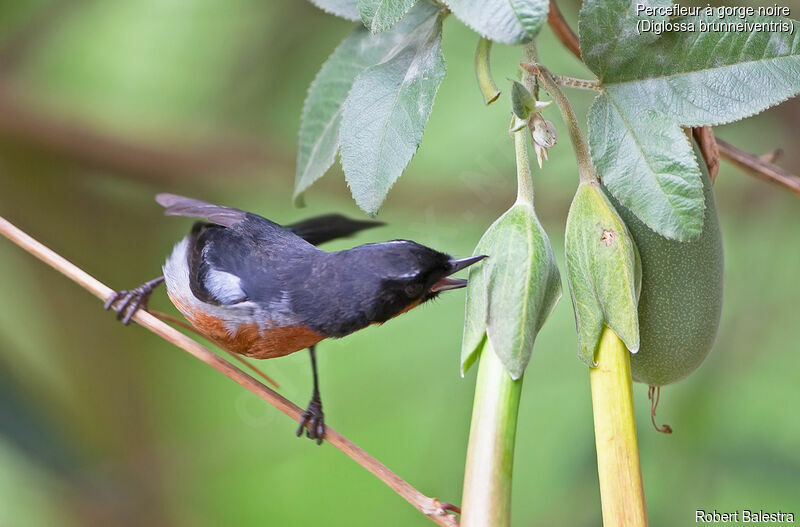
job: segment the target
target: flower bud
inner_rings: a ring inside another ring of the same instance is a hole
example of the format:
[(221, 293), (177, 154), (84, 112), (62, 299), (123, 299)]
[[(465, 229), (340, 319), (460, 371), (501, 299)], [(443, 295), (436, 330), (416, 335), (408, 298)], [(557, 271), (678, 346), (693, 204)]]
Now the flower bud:
[(532, 204), (519, 201), (489, 227), (476, 247), (476, 253), (490, 255), (486, 260), (470, 268), (467, 290), (466, 313), (461, 358), (462, 375), (478, 357), (487, 339), (508, 372), (514, 380), (521, 377), (531, 357), (535, 337), (561, 296), (561, 280), (549, 240), (537, 218)]
[(641, 264), (632, 236), (609, 200), (596, 183), (581, 183), (571, 205), (566, 225), (565, 244), (567, 272), (576, 320), (580, 348), (579, 357), (591, 366), (595, 365), (594, 357), (604, 326), (608, 326), (623, 341), (630, 352), (636, 353), (639, 348), (638, 302), (641, 280)]
[(553, 147), (557, 141), (557, 132), (554, 124), (550, 121), (544, 118), (539, 113), (535, 113), (532, 117), (529, 125), (534, 146), (534, 150), (536, 154), (539, 167), (542, 168), (543, 160), (548, 160), (548, 149)]

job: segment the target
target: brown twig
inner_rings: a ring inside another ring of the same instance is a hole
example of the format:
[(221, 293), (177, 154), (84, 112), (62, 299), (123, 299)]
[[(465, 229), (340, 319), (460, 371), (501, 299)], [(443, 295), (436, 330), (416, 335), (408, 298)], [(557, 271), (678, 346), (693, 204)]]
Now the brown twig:
[[(146, 311), (138, 311), (132, 318), (140, 325), (187, 352), (248, 390), (296, 421), (300, 419), (302, 410), (290, 401), (192, 339), (168, 325)], [(426, 496), (395, 474), (391, 470), (330, 427), (326, 427), (325, 437), (327, 441), (377, 477), (416, 508), (440, 526), (457, 527), (459, 523), (457, 517), (449, 513), (438, 499)], [(60, 272), (103, 301), (108, 299), (114, 291), (19, 229), (0, 216), (0, 233), (29, 253)]]
[(777, 148), (758, 157), (763, 161), (769, 163), (774, 163), (778, 161), (784, 154), (783, 148)]
[(566, 47), (577, 57), (580, 59), (581, 55), (579, 40), (577, 36), (568, 25), (556, 3), (555, 0), (550, 0), (548, 15), (548, 23), (555, 35), (562, 43)]
[(711, 126), (692, 128), (693, 135), (699, 147), (707, 166), (712, 184), (714, 183), (719, 171), (719, 167), (720, 153), (717, 141)]
[(778, 184), (800, 195), (800, 177), (791, 173), (780, 167), (736, 147), (721, 139), (717, 138), (717, 142), (722, 156), (728, 161), (744, 170), (757, 178)]
[[(712, 170), (717, 170), (720, 156), (732, 164), (736, 165), (757, 178), (778, 184), (800, 195), (800, 177), (796, 176), (766, 160), (750, 154), (712, 135), (710, 127), (702, 127), (702, 135), (711, 134), (718, 147), (719, 155), (715, 155), (713, 143), (706, 136), (705, 145), (700, 141), (702, 151), (713, 180), (717, 174)], [(550, 6), (548, 16), (548, 23), (559, 40), (577, 57), (581, 58), (579, 40), (577, 36), (567, 23), (554, 0), (550, 0)]]

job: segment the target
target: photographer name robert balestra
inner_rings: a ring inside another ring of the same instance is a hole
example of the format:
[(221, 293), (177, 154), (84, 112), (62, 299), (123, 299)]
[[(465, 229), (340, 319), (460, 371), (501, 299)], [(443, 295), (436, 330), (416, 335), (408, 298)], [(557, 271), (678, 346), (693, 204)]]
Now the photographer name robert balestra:
[(779, 511), (775, 512), (760, 510), (753, 510), (745, 509), (738, 511), (720, 512), (715, 509), (711, 511), (700, 509), (696, 510), (695, 523), (730, 523), (734, 522), (741, 523), (768, 524), (766, 523), (787, 524), (794, 524), (794, 513)]

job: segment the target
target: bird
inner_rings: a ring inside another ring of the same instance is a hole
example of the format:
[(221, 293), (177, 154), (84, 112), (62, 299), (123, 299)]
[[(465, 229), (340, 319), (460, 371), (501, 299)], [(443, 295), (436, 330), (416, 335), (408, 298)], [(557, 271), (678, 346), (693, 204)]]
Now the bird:
[(450, 276), (482, 260), (487, 255), (477, 255), (459, 259), (410, 240), (401, 239), (360, 245), (345, 250), (326, 252), (316, 246), (384, 223), (370, 220), (354, 220), (338, 214), (330, 214), (283, 226), (254, 213), (173, 194), (162, 193), (155, 197), (166, 215), (199, 219), (188, 234), (176, 244), (162, 267), (163, 274), (133, 289), (116, 291), (105, 303), (105, 310), (113, 309), (122, 323), (127, 326), (137, 310), (146, 308), (149, 297), (158, 285), (165, 283), (169, 299), (199, 333), (226, 350), (255, 359), (272, 359), (308, 348), (311, 361), (313, 388), (311, 398), (296, 432), (322, 444), (325, 430), (315, 348), (321, 340), (344, 337), (374, 324), (381, 324), (434, 298), (444, 291), (466, 287), (468, 281)]

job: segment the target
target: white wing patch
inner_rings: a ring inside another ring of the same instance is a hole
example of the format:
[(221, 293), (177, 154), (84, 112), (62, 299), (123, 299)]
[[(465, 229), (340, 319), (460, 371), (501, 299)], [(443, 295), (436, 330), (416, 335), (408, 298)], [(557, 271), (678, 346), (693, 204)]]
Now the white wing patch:
[(224, 304), (230, 304), (242, 301), (247, 297), (241, 287), (241, 282), (240, 278), (230, 273), (214, 269), (210, 269), (206, 275), (204, 285), (209, 292), (220, 302)]
[[(257, 323), (260, 329), (298, 325), (297, 321), (291, 312), (289, 294), (284, 294), (279, 301), (264, 307), (252, 301), (247, 301), (225, 305), (214, 305), (200, 301), (191, 292), (187, 257), (188, 245), (188, 236), (176, 244), (173, 251), (164, 264), (163, 269), (166, 285), (171, 298), (177, 299), (189, 309), (181, 312), (191, 321), (195, 310), (223, 320), (226, 328), (233, 334), (241, 324)], [(207, 275), (205, 286), (219, 301), (224, 302), (229, 298), (242, 299), (246, 296), (241, 288), (240, 279), (229, 273), (213, 270)]]

